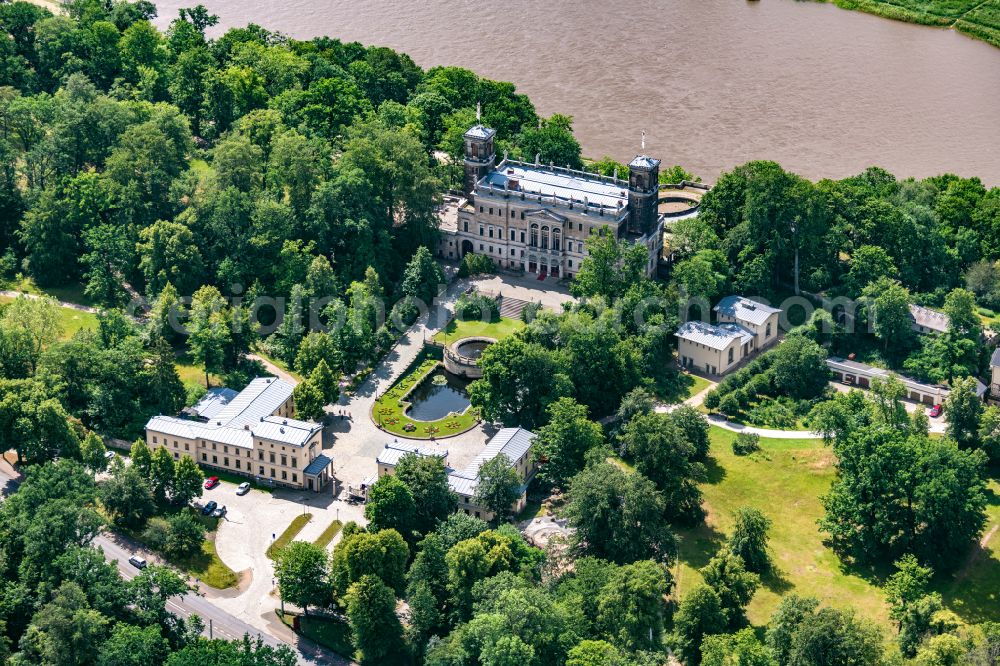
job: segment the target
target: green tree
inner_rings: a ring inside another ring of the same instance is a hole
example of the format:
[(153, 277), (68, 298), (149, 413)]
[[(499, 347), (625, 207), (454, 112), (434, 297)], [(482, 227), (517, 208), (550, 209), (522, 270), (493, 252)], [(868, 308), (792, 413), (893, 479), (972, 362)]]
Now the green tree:
[(398, 461), (395, 471), (395, 476), (407, 485), (413, 497), (415, 514), (414, 531), (427, 535), (436, 528), (438, 524), (454, 512), (457, 506), (457, 495), (450, 489), (444, 459), (436, 456), (418, 456), (414, 454), (406, 454)]
[(718, 594), (709, 586), (700, 584), (687, 593), (681, 602), (674, 618), (674, 628), (679, 638), (682, 654), (688, 663), (696, 664), (700, 662), (700, 646), (707, 635), (723, 633), (727, 626), (727, 617), (722, 607)]
[(348, 534), (351, 522), (344, 529), (344, 534), (334, 550), (330, 565), (331, 577), (337, 595), (341, 597), (346, 594), (348, 587), (365, 575), (374, 575), (379, 577), (398, 594), (402, 595), (406, 586), (405, 576), (407, 563), (409, 556), (409, 549), (405, 540), (400, 533), (393, 529), (383, 529), (375, 533), (360, 531)]
[(140, 627), (123, 622), (115, 624), (108, 639), (102, 644), (97, 661), (97, 666), (146, 666), (150, 664), (165, 663), (169, 652), (168, 642), (161, 634), (161, 629), (156, 626)]
[(826, 362), (827, 352), (819, 345), (803, 336), (790, 336), (780, 345), (769, 353), (772, 358), (772, 370), (775, 384), (781, 394), (797, 399), (811, 399), (821, 395), (826, 388), (830, 374)]
[(165, 553), (169, 556), (177, 558), (189, 557), (201, 552), (205, 536), (205, 528), (190, 511), (182, 511), (168, 518), (169, 532), (165, 545)]
[(224, 298), (216, 288), (209, 286), (203, 286), (194, 293), (191, 301), (188, 346), (191, 354), (195, 361), (205, 368), (206, 387), (210, 386), (210, 373), (222, 371), (225, 358), (225, 348), (232, 340), (231, 322)]
[[(4, 308), (0, 314), (0, 325), (9, 334), (23, 333), (31, 348), (31, 358), (37, 359), (45, 348), (57, 339), (62, 331), (59, 323), (58, 306), (52, 298), (31, 298), (27, 296), (19, 296)], [(33, 375), (36, 368), (33, 364), (30, 371)]]
[(770, 558), (767, 550), (769, 537), (768, 532), (773, 523), (761, 510), (751, 507), (739, 507), (736, 511), (734, 527), (727, 544), (729, 551), (742, 559), (748, 571), (760, 574), (766, 572), (771, 566)]
[(540, 473), (542, 478), (556, 485), (564, 484), (584, 467), (586, 453), (605, 442), (600, 425), (587, 419), (587, 406), (578, 404), (573, 398), (564, 397), (551, 404), (548, 409), (549, 422), (538, 430), (534, 443), (534, 455), (544, 461)]
[(152, 457), (152, 452), (145, 440), (140, 438), (135, 441), (130, 448), (129, 457), (132, 466), (135, 467), (139, 475), (145, 479), (150, 479), (152, 467), (151, 461)]
[(745, 610), (760, 584), (760, 578), (757, 574), (747, 571), (743, 559), (724, 548), (711, 559), (707, 565), (700, 570), (706, 584), (718, 594), (721, 607), (726, 616), (729, 628), (739, 628), (747, 623)]
[(430, 307), (441, 285), (445, 284), (445, 277), (441, 268), (434, 259), (430, 251), (424, 246), (419, 246), (407, 265), (403, 275), (401, 290), (403, 294), (419, 299), (429, 307)]
[(109, 224), (101, 224), (88, 229), (84, 234), (83, 239), (86, 253), (81, 256), (82, 263), (87, 267), (84, 276), (86, 283), (85, 294), (96, 301), (111, 306), (121, 305), (127, 296), (122, 285), (122, 281), (130, 267), (130, 260), (133, 255), (133, 247), (124, 230)]
[(966, 289), (956, 288), (947, 294), (942, 311), (947, 315), (949, 322), (949, 332), (953, 335), (977, 341), (982, 333), (982, 325), (979, 318), (975, 295)]
[(91, 431), (84, 438), (80, 444), (80, 454), (81, 460), (86, 467), (94, 472), (100, 472), (106, 469), (107, 465), (107, 460), (105, 456), (107, 450), (102, 439), (95, 433)]
[(963, 449), (974, 448), (979, 445), (979, 434), (984, 412), (984, 404), (975, 391), (977, 383), (974, 377), (965, 377), (954, 381), (950, 392), (944, 403), (944, 413), (947, 424), (947, 434)]
[(151, 295), (159, 294), (168, 284), (172, 285), (183, 295), (193, 294), (204, 275), (203, 258), (196, 239), (191, 229), (179, 222), (159, 220), (139, 232), (139, 241), (136, 247), (139, 258), (139, 267), (145, 278), (147, 293)]
[(510, 514), (512, 505), (519, 499), (521, 480), (512, 461), (503, 453), (498, 453), (495, 457), (480, 466), (478, 472), (478, 482), (472, 499), (474, 504), (481, 506), (495, 515), (497, 521), (502, 521)]
[(361, 654), (360, 663), (365, 664), (383, 664), (394, 663), (402, 649), (402, 627), (395, 613), (396, 600), (392, 590), (376, 576), (367, 575), (351, 585), (346, 596), (348, 618), (351, 626), (354, 644)]
[(622, 434), (621, 441), (627, 455), (634, 463), (637, 470), (651, 480), (662, 494), (666, 507), (665, 513), (668, 518), (692, 523), (700, 520), (704, 514), (701, 504), (701, 493), (695, 483), (704, 475), (703, 464), (692, 462), (695, 451), (682, 430), (674, 424), (673, 418), (665, 414), (654, 413), (637, 416), (632, 419)]
[(569, 501), (564, 512), (575, 529), (574, 539), (577, 546), (585, 549), (590, 554), (620, 563), (627, 563), (643, 559), (667, 561), (674, 548), (674, 536), (663, 520), (665, 509), (663, 498), (656, 490), (652, 482), (640, 473), (628, 473), (609, 463), (601, 463), (587, 468), (574, 477), (569, 483)]
[(107, 631), (108, 619), (89, 606), (85, 592), (74, 583), (68, 582), (62, 584), (56, 591), (51, 601), (43, 606), (33, 617), (26, 633), (21, 642), (23, 656), (28, 663), (37, 663), (55, 666), (71, 666), (87, 664), (95, 661)]
[(569, 650), (567, 657), (566, 666), (625, 666), (628, 662), (626, 656), (612, 644), (602, 640), (588, 640), (582, 641)]
[(483, 376), (468, 387), (471, 404), (481, 409), (485, 418), (531, 429), (544, 423), (544, 414), (549, 405), (559, 399), (572, 393), (572, 387), (563, 359), (557, 354), (537, 344), (524, 342), (517, 336), (511, 336), (489, 346), (478, 360)]
[(282, 600), (299, 605), (307, 615), (309, 606), (323, 607), (329, 604), (332, 598), (332, 587), (328, 578), (328, 561), (325, 549), (312, 543), (301, 541), (292, 541), (278, 553), (275, 564), (275, 574)]
[(658, 649), (663, 628), (665, 611), (665, 599), (672, 586), (671, 574), (661, 565), (649, 560), (638, 562), (618, 568), (602, 588), (597, 599), (597, 623), (610, 641), (625, 650)]
[(871, 324), (875, 335), (888, 350), (890, 344), (904, 349), (912, 337), (912, 319), (909, 311), (910, 299), (909, 292), (899, 282), (887, 279), (882, 279), (868, 285), (862, 292), (862, 298), (866, 301)]
[(148, 518), (155, 513), (155, 501), (147, 480), (141, 475), (139, 469), (134, 465), (126, 466), (122, 465), (112, 471), (112, 476), (99, 486), (99, 493), (102, 505), (113, 522), (135, 529), (143, 525)]
[(869, 284), (885, 279), (892, 280), (898, 278), (898, 271), (891, 257), (883, 247), (864, 245), (857, 248), (851, 257), (850, 268), (845, 278), (845, 283), (851, 294), (860, 295)]
[(752, 628), (745, 628), (734, 634), (722, 634), (706, 636), (701, 645), (701, 666), (778, 666), (778, 663), (770, 649), (763, 645), (756, 636)]
[(855, 664), (877, 664), (881, 662), (883, 650), (882, 637), (875, 625), (857, 620), (851, 612), (828, 608), (824, 608), (813, 614), (805, 616), (793, 635), (788, 661), (789, 666), (847, 666)]
[(175, 474), (174, 463), (172, 455), (166, 448), (161, 446), (153, 450), (150, 461), (150, 469), (148, 479), (153, 496), (155, 501), (160, 504), (164, 503), (171, 492)]
[(515, 140), (519, 154), (527, 161), (535, 161), (536, 156), (541, 163), (549, 163), (574, 169), (582, 168), (581, 150), (579, 142), (574, 138), (572, 130), (572, 117), (559, 114), (555, 114), (547, 119), (540, 119), (537, 127), (525, 126)]
[(819, 600), (812, 597), (802, 597), (794, 593), (783, 598), (768, 624), (765, 640), (766, 644), (773, 652), (779, 663), (783, 664), (788, 663), (792, 649), (792, 643), (796, 632), (805, 620), (814, 614), (819, 605)]
[(323, 390), (310, 377), (298, 382), (293, 391), (293, 397), (296, 413), (300, 418), (311, 421), (320, 421), (326, 417), (325, 406), (327, 404)]
[(177, 506), (186, 506), (202, 494), (204, 475), (194, 459), (187, 455), (183, 455), (179, 458), (174, 466), (174, 475), (171, 484), (171, 501)]
[(601, 233), (593, 234), (585, 240), (586, 255), (573, 282), (571, 290), (574, 295), (584, 297), (601, 296), (611, 300), (624, 294), (628, 287), (643, 278), (648, 258), (645, 246), (631, 243), (628, 239), (619, 240), (606, 228), (602, 228)]
[(369, 529), (375, 532), (385, 529), (392, 529), (407, 537), (413, 533), (416, 517), (416, 506), (413, 495), (406, 483), (394, 475), (387, 475), (380, 478), (370, 487), (365, 508), (365, 516), (369, 523)]

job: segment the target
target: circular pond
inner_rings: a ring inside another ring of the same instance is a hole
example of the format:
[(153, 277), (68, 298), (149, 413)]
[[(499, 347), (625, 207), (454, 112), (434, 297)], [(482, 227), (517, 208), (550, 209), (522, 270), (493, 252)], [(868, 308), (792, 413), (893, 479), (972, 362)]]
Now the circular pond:
[(475, 379), (481, 377), (482, 373), (478, 365), (478, 361), (485, 349), (496, 342), (496, 339), (487, 337), (469, 337), (458, 340), (447, 347), (444, 354), (444, 366), (450, 373), (470, 379)]

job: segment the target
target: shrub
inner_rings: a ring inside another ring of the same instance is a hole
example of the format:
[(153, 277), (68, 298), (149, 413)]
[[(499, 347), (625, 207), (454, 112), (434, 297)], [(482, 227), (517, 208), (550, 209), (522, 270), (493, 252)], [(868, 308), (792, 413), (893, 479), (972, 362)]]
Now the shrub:
[(495, 272), (495, 266), (492, 260), (488, 257), (484, 255), (476, 254), (470, 252), (464, 256), (461, 262), (458, 273), (458, 277), (467, 277), (480, 274), (491, 274)]
[(740, 413), (740, 402), (735, 393), (723, 395), (719, 401), (718, 407), (721, 412), (727, 416), (734, 417)]
[(756, 452), (760, 450), (760, 436), (755, 433), (739, 433), (732, 444), (732, 450), (735, 455), (743, 456)]
[(169, 534), (163, 551), (170, 557), (187, 557), (200, 551), (205, 537), (205, 526), (189, 511), (183, 511), (168, 518)]
[(521, 320), (528, 324), (534, 321), (541, 309), (541, 304), (532, 302), (527, 304), (523, 309), (520, 316)]
[(462, 295), (458, 300), (455, 307), (455, 318), (461, 321), (477, 320), (491, 322), (499, 320), (499, 305), (495, 299), (475, 292)]
[(765, 397), (747, 413), (747, 421), (756, 425), (778, 428), (793, 428), (796, 423), (796, 413), (785, 402)]
[(159, 551), (163, 551), (170, 537), (171, 526), (166, 519), (159, 517), (153, 517), (148, 520), (146, 527), (143, 531), (141, 537), (142, 541), (151, 549)]
[(720, 402), (720, 394), (718, 390), (712, 390), (706, 395), (703, 403), (706, 409), (713, 410), (718, 409)]

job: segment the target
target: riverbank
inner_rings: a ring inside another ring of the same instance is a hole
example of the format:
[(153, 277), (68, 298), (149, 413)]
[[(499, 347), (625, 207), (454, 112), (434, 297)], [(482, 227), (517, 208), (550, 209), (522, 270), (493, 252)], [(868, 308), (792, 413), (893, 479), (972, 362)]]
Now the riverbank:
[(890, 2), (883, 0), (832, 0), (834, 4), (844, 9), (860, 11), (895, 20), (931, 26), (952, 28), (972, 38), (980, 40), (1000, 48), (1000, 0), (894, 0)]

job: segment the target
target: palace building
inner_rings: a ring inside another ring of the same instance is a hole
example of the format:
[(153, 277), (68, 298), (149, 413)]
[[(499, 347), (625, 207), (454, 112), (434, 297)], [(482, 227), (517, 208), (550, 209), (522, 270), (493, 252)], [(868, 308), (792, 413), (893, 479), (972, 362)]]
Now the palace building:
[(509, 159), (506, 155), (497, 165), (494, 143), (495, 130), (477, 124), (465, 133), (464, 198), (445, 207), (441, 215), (442, 236), (437, 255), (457, 261), (470, 252), (487, 256), (500, 268), (553, 277), (574, 277), (587, 253), (584, 242), (591, 234), (602, 233), (605, 227), (618, 238), (644, 245), (648, 251), (647, 275), (655, 272), (663, 244), (663, 220), (658, 212), (659, 160), (643, 155), (637, 156), (628, 166), (627, 180), (550, 165), (532, 164)]
[(228, 389), (210, 391), (198, 404), (185, 410), (183, 417), (153, 416), (146, 425), (146, 440), (150, 448), (164, 447), (177, 459), (186, 454), (203, 466), (234, 473), (274, 485), (317, 491), (322, 490), (332, 478), (330, 471), (331, 459), (322, 453), (322, 425), (292, 418), (294, 412), (293, 385), (275, 377), (258, 377), (239, 393)]

